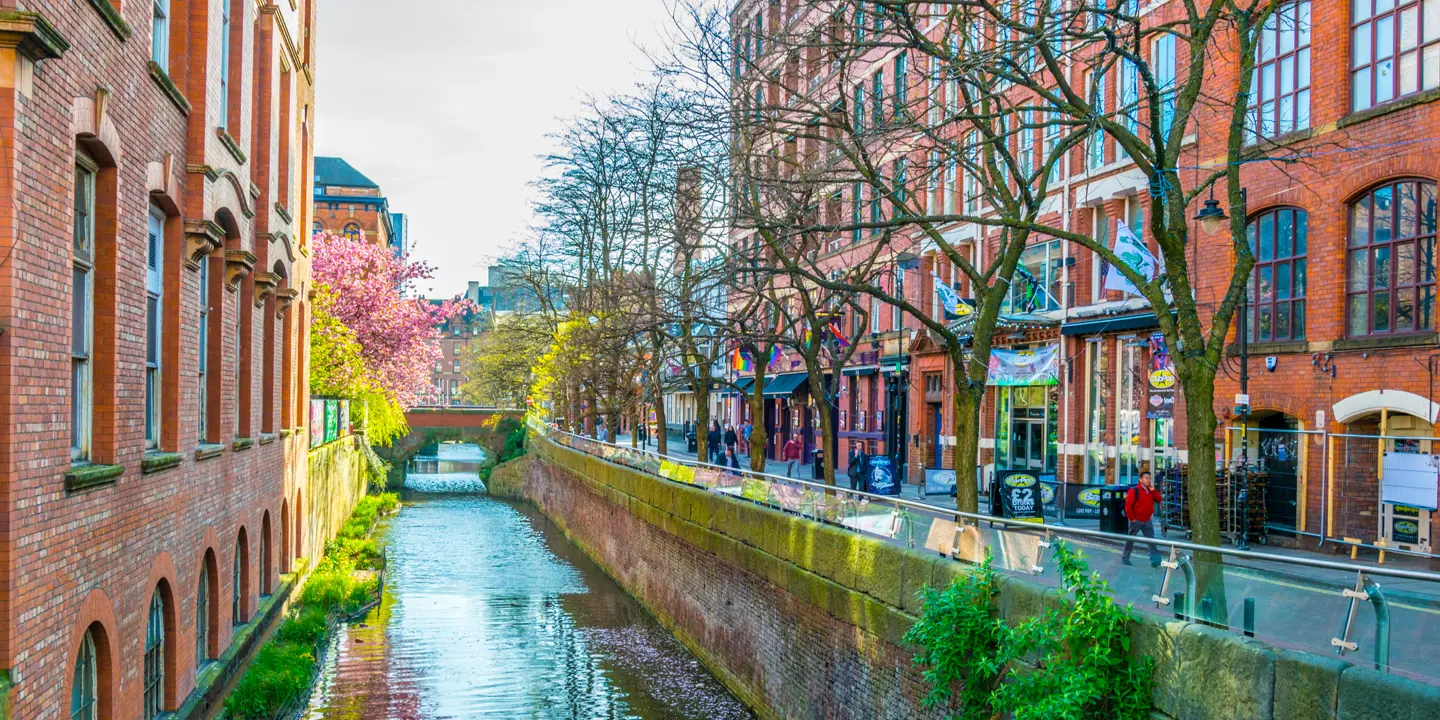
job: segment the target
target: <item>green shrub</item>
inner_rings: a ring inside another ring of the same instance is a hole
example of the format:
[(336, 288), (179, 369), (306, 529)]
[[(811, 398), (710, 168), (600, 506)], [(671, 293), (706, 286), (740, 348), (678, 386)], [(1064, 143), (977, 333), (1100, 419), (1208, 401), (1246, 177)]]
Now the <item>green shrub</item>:
[(274, 637), (277, 642), (298, 644), (313, 647), (320, 642), (328, 628), (329, 614), (323, 607), (296, 607), (282, 625), (278, 628)]
[(225, 707), (231, 717), (240, 720), (267, 720), (274, 717), (284, 706), (299, 697), (310, 686), (316, 661), (312, 646), (295, 643), (272, 642), (261, 649), (243, 677), (226, 700)]
[(922, 615), (905, 636), (905, 641), (918, 647), (914, 661), (931, 687), (923, 703), (928, 708), (957, 704), (959, 709), (948, 717), (964, 720), (983, 720), (998, 717), (1020, 720), (1144, 720), (1149, 717), (1153, 659), (1128, 655), (1130, 608), (1116, 605), (1105, 582), (1090, 572), (1081, 555), (1063, 541), (1055, 541), (1055, 560), (1061, 571), (1064, 608), (1029, 617), (1014, 628), (995, 616), (993, 601), (999, 579), (987, 556), (974, 572), (957, 578), (944, 592), (925, 587), (920, 593), (924, 603)]

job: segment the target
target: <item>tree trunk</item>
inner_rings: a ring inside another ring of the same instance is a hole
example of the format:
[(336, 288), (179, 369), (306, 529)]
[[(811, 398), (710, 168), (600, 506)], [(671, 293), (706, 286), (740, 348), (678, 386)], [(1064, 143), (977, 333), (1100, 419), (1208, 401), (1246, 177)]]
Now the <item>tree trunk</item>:
[[(1185, 368), (1176, 367), (1182, 374), (1181, 387), (1185, 397), (1186, 431), (1188, 458), (1186, 485), (1192, 542), (1219, 547), (1222, 541), (1217, 489), (1217, 469), (1214, 454), (1215, 433), (1217, 420), (1214, 409), (1214, 373), (1194, 361), (1182, 362)], [(1192, 612), (1199, 613), (1202, 599), (1209, 599), (1211, 611), (1203, 618), (1223, 626), (1228, 625), (1228, 609), (1224, 584), (1223, 555), (1211, 552), (1195, 552), (1194, 557), (1197, 587)]]
[(710, 415), (708, 386), (701, 388), (700, 392), (695, 393), (696, 407), (696, 413), (695, 430), (697, 438), (697, 459), (701, 462), (709, 463), (709, 450), (708, 433), (711, 420)]
[[(657, 400), (654, 405), (656, 418), (656, 434), (657, 452), (661, 455), (668, 455), (668, 429), (666, 411), (664, 401), (663, 389), (657, 379), (655, 390)], [(660, 373), (656, 372), (657, 378)]]
[(768, 439), (767, 432), (765, 428), (764, 397), (765, 375), (763, 369), (757, 365), (749, 400), (751, 409), (751, 423), (753, 427), (750, 442), (750, 470), (757, 472), (765, 472), (767, 465), (765, 450)]
[[(980, 413), (985, 384), (978, 385), (979, 391), (974, 390), (971, 381), (965, 378), (954, 394), (956, 413), (955, 431), (956, 439), (955, 453), (956, 507), (963, 512), (978, 513), (978, 497), (977, 476), (980, 424)], [(958, 377), (967, 378), (964, 366), (957, 363), (955, 370)]]

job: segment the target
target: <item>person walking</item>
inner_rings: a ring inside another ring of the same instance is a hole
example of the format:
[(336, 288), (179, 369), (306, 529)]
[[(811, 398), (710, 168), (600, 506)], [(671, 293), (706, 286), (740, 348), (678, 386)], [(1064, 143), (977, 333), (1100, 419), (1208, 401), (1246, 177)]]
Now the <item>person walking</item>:
[(740, 465), (737, 455), (733, 446), (727, 447), (723, 461), (723, 466), (732, 471), (730, 474), (739, 475)]
[(724, 437), (724, 442), (727, 450), (733, 454), (737, 445), (738, 437), (733, 425), (727, 424), (725, 428)]
[(708, 460), (711, 464), (718, 464), (719, 460), (723, 454), (723, 449), (721, 445), (722, 435), (721, 429), (718, 421), (713, 421), (707, 435), (707, 449), (709, 457)]
[[(1153, 540), (1155, 536), (1152, 523), (1155, 505), (1162, 500), (1161, 493), (1153, 486), (1150, 473), (1146, 471), (1140, 474), (1139, 483), (1127, 492), (1125, 500), (1125, 515), (1129, 522), (1127, 536), (1143, 535)], [(1161, 555), (1156, 545), (1152, 542), (1148, 543), (1151, 567), (1158, 567), (1161, 561)], [(1132, 564), (1130, 558), (1134, 544), (1134, 540), (1127, 540), (1122, 554), (1121, 563), (1128, 565)]]
[(795, 473), (796, 467), (800, 460), (802, 454), (803, 448), (798, 438), (792, 435), (788, 439), (783, 447), (782, 453), (786, 463), (786, 478), (796, 478)]

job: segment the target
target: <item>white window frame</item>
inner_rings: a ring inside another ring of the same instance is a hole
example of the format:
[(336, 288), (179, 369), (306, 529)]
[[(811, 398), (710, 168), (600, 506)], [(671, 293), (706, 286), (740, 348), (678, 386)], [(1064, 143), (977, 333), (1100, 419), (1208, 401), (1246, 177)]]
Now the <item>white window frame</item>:
[(170, 23), (170, 0), (153, 0), (152, 21), (152, 54), (151, 58), (162, 71), (168, 72), (168, 66)]
[[(96, 237), (95, 220), (98, 165), (82, 152), (77, 150), (74, 171), (74, 221), (72, 252), (71, 367), (71, 462), (88, 462), (91, 458), (93, 430), (94, 298)], [(83, 279), (84, 288), (77, 291), (74, 285), (76, 278)], [(76, 306), (80, 309), (81, 317), (76, 317)]]
[(228, 129), (228, 101), (231, 65), (231, 45), (230, 41), (232, 0), (222, 0), (220, 30), (221, 34), (220, 45), (221, 61), (219, 77), (220, 90), (217, 108), (219, 112), (217, 127), (224, 129)]
[(145, 385), (146, 409), (145, 424), (147, 449), (157, 449), (160, 441), (162, 382), (161, 366), (163, 354), (160, 345), (163, 335), (163, 306), (164, 228), (166, 217), (161, 209), (151, 204), (148, 219), (148, 238), (146, 276), (146, 354)]
[(870, 332), (872, 335), (880, 333), (880, 299), (871, 297), (870, 320)]
[(1160, 103), (1161, 118), (1157, 124), (1162, 134), (1168, 134), (1174, 119), (1176, 96), (1175, 86), (1177, 73), (1176, 37), (1170, 34), (1163, 34), (1152, 42), (1151, 64), (1157, 87), (1161, 93)]
[(197, 323), (198, 351), (197, 371), (198, 381), (198, 441), (203, 444), (208, 442), (208, 407), (209, 403), (207, 378), (208, 368), (208, 351), (210, 340), (209, 324), (210, 310), (209, 302), (210, 288), (210, 257), (201, 258), (198, 274), (198, 319)]

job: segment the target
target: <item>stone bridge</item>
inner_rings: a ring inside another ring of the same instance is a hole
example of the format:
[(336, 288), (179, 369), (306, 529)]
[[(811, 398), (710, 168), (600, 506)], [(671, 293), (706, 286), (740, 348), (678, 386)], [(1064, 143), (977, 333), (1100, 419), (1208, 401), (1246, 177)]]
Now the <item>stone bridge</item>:
[(495, 459), (504, 456), (507, 438), (523, 427), (525, 409), (495, 408), (417, 407), (407, 411), (405, 415), (410, 432), (385, 448), (376, 448), (377, 453), (392, 466), (389, 481), (393, 488), (402, 483), (405, 466), (410, 459), (426, 450), (432, 452), (440, 442), (471, 442), (483, 447), (490, 458)]

